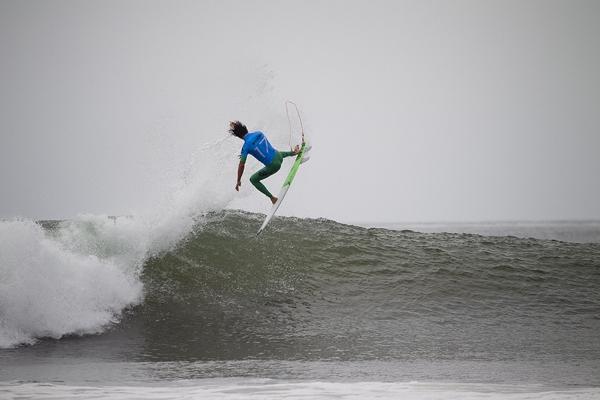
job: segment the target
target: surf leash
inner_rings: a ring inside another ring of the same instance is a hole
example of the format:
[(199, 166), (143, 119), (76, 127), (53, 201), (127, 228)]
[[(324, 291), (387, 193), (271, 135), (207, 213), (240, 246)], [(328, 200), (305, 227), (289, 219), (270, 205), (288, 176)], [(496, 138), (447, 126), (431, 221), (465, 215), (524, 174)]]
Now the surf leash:
[(293, 149), (292, 144), (292, 126), (290, 117), (289, 106), (290, 104), (294, 106), (297, 115), (300, 123), (302, 140), (302, 144), (304, 144), (305, 143), (304, 134), (303, 124), (301, 116), (298, 107), (294, 102), (287, 100), (285, 103), (286, 113), (288, 121), (289, 131), (289, 144), (291, 149)]

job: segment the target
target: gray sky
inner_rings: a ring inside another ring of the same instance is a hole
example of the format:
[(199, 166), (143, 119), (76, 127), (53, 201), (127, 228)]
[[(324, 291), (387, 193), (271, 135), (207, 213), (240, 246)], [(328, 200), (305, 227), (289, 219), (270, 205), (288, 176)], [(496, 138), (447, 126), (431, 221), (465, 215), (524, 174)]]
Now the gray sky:
[[(313, 148), (311, 161), (301, 170), (282, 208), (282, 214), (331, 218), (344, 221), (431, 221), (600, 219), (600, 2), (594, 1), (18, 1), (0, 1), (0, 217), (61, 218), (83, 213), (122, 214), (153, 205), (169, 188), (169, 183), (192, 157), (201, 157), (211, 190), (224, 190), (235, 200), (230, 206), (265, 212), (269, 202), (249, 186), (247, 171), (241, 195), (233, 192), (240, 141), (233, 137), (207, 152), (197, 150), (226, 136), (227, 121), (240, 118), (251, 129), (263, 129), (279, 149), (286, 147), (288, 138), (283, 101), (290, 98), (299, 104)], [(284, 172), (267, 183), (277, 193)]]

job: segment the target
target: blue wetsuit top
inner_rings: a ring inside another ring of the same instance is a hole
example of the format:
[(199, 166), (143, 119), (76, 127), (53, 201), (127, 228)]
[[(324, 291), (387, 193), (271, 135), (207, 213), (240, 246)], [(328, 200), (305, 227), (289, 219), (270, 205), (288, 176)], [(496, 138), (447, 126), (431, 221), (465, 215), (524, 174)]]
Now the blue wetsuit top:
[(245, 162), (248, 154), (250, 154), (267, 167), (272, 161), (276, 153), (276, 151), (263, 133), (258, 131), (247, 133), (244, 137), (244, 144), (242, 148), (240, 158), (242, 162)]

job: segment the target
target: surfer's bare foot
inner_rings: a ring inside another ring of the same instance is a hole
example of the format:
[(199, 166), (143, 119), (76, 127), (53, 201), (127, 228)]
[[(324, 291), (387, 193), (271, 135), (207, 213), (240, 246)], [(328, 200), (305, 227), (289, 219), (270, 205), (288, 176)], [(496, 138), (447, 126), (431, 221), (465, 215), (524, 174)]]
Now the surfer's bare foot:
[(272, 195), (271, 200), (272, 204), (275, 204), (277, 202), (278, 198), (273, 196)]

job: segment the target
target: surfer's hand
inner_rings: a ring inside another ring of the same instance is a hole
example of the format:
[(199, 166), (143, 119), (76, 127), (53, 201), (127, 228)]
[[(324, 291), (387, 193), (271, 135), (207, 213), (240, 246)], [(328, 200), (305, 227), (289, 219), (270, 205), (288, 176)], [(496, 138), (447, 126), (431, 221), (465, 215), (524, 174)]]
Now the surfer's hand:
[(300, 151), (300, 146), (298, 145), (296, 145), (293, 150), (292, 150), (294, 154), (298, 154)]
[(235, 188), (236, 191), (239, 191), (239, 187), (241, 186), (241, 181), (238, 181)]

